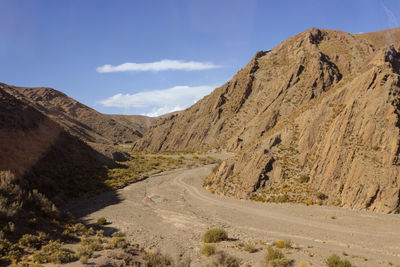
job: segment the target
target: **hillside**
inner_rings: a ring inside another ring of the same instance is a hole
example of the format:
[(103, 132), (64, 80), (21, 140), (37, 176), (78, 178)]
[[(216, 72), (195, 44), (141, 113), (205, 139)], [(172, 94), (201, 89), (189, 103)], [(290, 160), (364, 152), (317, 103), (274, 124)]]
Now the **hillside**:
[(57, 215), (57, 209), (54, 204), (59, 204), (82, 195), (89, 191), (103, 191), (106, 186), (102, 183), (106, 173), (106, 167), (115, 165), (113, 160), (94, 150), (84, 142), (68, 133), (57, 123), (40, 112), (27, 101), (20, 100), (6, 92), (11, 89), (4, 84), (0, 84), (0, 145), (2, 153), (0, 153), (0, 175), (1, 179), (0, 192), (0, 230), (1, 236), (17, 235), (22, 232), (26, 232), (30, 225), (28, 220), (35, 220), (37, 229), (50, 230), (56, 226), (49, 225), (50, 219)]
[(149, 117), (132, 115), (128, 116), (120, 115), (112, 115), (102, 114), (93, 109), (86, 106), (61, 92), (51, 88), (40, 87), (36, 88), (18, 87), (9, 87), (12, 89), (11, 94), (18, 98), (24, 98), (29, 101), (42, 112), (52, 119), (56, 121), (72, 134), (87, 142), (107, 144), (120, 143), (129, 143), (140, 137), (150, 124), (153, 119)]
[(312, 28), (283, 42), (270, 51), (261, 51), (229, 81), (185, 111), (159, 120), (151, 126), (145, 136), (134, 144), (134, 150), (191, 150), (216, 148), (237, 152), (237, 156), (222, 163), (215, 173), (207, 179), (206, 186), (213, 191), (242, 198), (251, 198), (262, 201), (299, 202), (329, 204), (398, 213), (400, 207), (399, 124), (400, 105), (399, 88), (400, 57), (398, 53), (400, 42), (400, 29), (396, 29), (359, 35), (330, 30), (323, 30)]

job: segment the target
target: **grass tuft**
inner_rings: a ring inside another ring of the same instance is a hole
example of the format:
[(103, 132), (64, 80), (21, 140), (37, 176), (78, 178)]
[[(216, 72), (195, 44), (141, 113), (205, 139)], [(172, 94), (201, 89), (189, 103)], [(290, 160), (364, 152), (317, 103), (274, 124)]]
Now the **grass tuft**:
[(104, 217), (100, 217), (97, 221), (97, 225), (100, 226), (102, 226), (106, 224), (107, 223), (107, 219)]
[(352, 267), (352, 264), (347, 259), (343, 259), (343, 260), (337, 255), (335, 254), (333, 254), (327, 258), (325, 262), (328, 267)]
[(272, 246), (268, 246), (267, 249), (267, 255), (266, 253), (265, 258), (267, 265), (267, 267), (288, 267), (293, 265), (293, 260), (289, 259), (286, 258), (283, 253), (278, 250), (273, 249), (273, 247)]
[(204, 255), (208, 257), (215, 254), (216, 250), (216, 249), (215, 245), (211, 245), (207, 244), (203, 246), (201, 252)]
[(206, 243), (215, 243), (226, 240), (228, 239), (228, 235), (226, 231), (224, 229), (220, 228), (212, 228), (214, 229), (209, 229), (203, 236), (203, 241)]

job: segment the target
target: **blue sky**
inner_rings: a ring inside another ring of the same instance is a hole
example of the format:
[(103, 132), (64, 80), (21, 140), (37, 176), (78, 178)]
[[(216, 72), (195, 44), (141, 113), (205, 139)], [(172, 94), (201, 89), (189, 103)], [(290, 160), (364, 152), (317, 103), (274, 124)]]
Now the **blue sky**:
[(0, 0), (0, 82), (21, 86), (44, 86), (54, 88), (103, 113), (136, 114), (157, 115), (186, 107), (212, 90), (229, 80), (240, 68), (244, 67), (257, 51), (270, 49), (289, 37), (312, 27), (342, 30), (353, 33), (366, 32), (398, 27), (397, 19), (400, 15), (400, 0), (343, 0), (339, 1), (307, 0), (302, 1), (222, 0), (173, 0), (145, 1), (125, 0)]

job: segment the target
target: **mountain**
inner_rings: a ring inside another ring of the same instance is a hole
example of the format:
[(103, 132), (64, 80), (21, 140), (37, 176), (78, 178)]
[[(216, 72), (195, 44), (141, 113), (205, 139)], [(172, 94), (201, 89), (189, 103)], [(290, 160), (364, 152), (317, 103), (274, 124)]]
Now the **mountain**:
[(83, 195), (87, 192), (104, 190), (105, 186), (102, 182), (107, 172), (107, 168), (116, 165), (112, 159), (100, 153), (79, 138), (72, 135), (56, 122), (39, 110), (27, 100), (14, 97), (8, 92), (13, 92), (14, 88), (4, 84), (0, 84), (0, 198), (0, 236), (18, 234), (15, 232), (26, 232), (26, 228), (29, 228), (29, 220), (35, 220), (35, 227), (45, 230), (52, 229), (49, 218), (54, 218), (57, 210), (53, 204), (64, 203), (69, 200)]
[(96, 111), (69, 97), (63, 93), (52, 88), (40, 87), (34, 88), (10, 86), (3, 84), (8, 93), (19, 99), (30, 103), (30, 105), (60, 125), (72, 135), (77, 137), (88, 144), (97, 151), (115, 160), (123, 161), (127, 159), (126, 155), (117, 151), (113, 146), (117, 144), (122, 144), (131, 143), (142, 136), (154, 119), (149, 117), (136, 115), (113, 115), (103, 114)]
[(102, 114), (93, 109), (88, 107), (69, 97), (63, 93), (54, 89), (42, 87), (37, 88), (17, 87), (13, 87), (16, 93), (15, 97), (24, 97), (34, 105), (38, 107), (42, 112), (62, 125), (71, 133), (88, 142), (109, 144), (118, 143), (128, 143), (142, 136), (142, 134), (151, 123), (152, 118), (143, 116), (136, 116), (110, 115)]
[(399, 159), (400, 123), (400, 56), (399, 52), (400, 38), (400, 28), (364, 34), (352, 34), (339, 31), (312, 28), (286, 40), (271, 50), (257, 52), (250, 62), (228, 82), (183, 112), (159, 119), (151, 126), (145, 136), (134, 143), (134, 150), (175, 150), (222, 149), (237, 152), (237, 156), (224, 162), (219, 167), (206, 181), (206, 186), (214, 192), (238, 197), (267, 201), (284, 201), (328, 204), (387, 212), (400, 212), (400, 163)]

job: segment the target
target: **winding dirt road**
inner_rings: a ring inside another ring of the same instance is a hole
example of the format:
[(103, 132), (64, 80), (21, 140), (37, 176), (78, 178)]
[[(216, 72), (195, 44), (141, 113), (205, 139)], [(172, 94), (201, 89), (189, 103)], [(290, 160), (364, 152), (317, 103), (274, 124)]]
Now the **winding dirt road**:
[[(281, 239), (290, 239), (294, 244), (294, 249), (285, 250), (287, 257), (295, 260), (297, 264), (301, 262), (308, 263), (314, 266), (324, 266), (325, 258), (334, 253), (347, 258), (357, 266), (388, 266), (389, 262), (395, 266), (400, 264), (400, 216), (361, 211), (355, 211), (342, 208), (319, 206), (310, 206), (290, 204), (269, 204), (240, 200), (214, 195), (202, 188), (202, 181), (210, 173), (213, 166), (209, 165), (188, 169), (182, 169), (162, 173), (114, 192), (108, 192), (98, 196), (73, 203), (70, 208), (73, 214), (93, 224), (100, 217), (104, 216), (111, 222), (109, 231), (117, 229), (126, 232), (130, 240), (148, 248), (158, 249), (176, 259), (188, 257), (192, 258), (192, 266), (201, 266), (207, 259), (201, 256), (200, 250), (202, 245), (201, 236), (209, 227), (224, 227), (232, 240), (217, 244), (217, 249), (222, 250), (241, 259), (244, 265), (262, 266), (266, 244)], [(238, 248), (240, 243), (254, 243), (259, 251), (251, 254)]]

